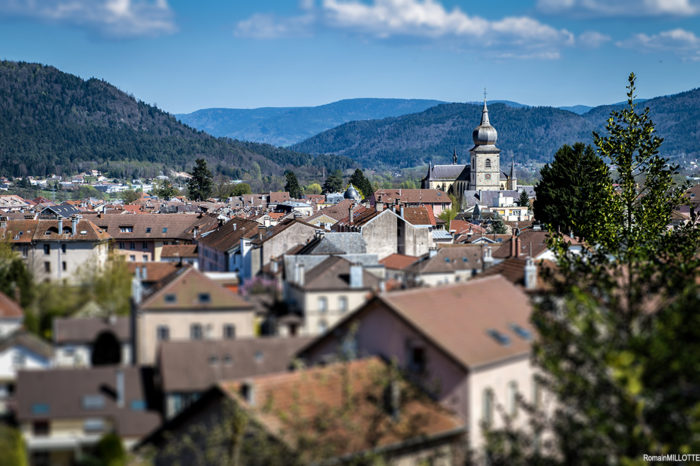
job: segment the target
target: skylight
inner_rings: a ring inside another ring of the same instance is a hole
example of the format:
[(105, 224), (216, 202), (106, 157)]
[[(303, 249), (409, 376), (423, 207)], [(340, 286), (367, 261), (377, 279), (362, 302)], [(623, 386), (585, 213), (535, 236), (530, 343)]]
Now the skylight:
[(510, 343), (510, 338), (506, 335), (495, 329), (490, 329), (486, 331), (489, 336), (490, 336), (500, 344), (503, 346), (508, 346)]
[(532, 333), (528, 330), (517, 324), (510, 324), (510, 327), (516, 335), (525, 340), (531, 340), (532, 338)]

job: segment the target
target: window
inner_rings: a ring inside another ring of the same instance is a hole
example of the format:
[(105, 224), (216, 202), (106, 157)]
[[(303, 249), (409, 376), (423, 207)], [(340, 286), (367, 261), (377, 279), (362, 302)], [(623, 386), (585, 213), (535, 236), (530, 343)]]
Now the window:
[(145, 411), (146, 408), (146, 404), (144, 400), (132, 400), (130, 403), (130, 409), (133, 411)]
[(50, 244), (46, 244), (42, 247), (44, 248), (44, 253), (45, 255), (49, 255), (51, 250), (51, 248)]
[(67, 270), (67, 265), (66, 261), (62, 261), (62, 270), (65, 271)]
[(142, 257), (142, 261), (144, 262), (148, 262), (148, 260), (149, 256), (145, 254)]
[(225, 324), (223, 328), (223, 338), (227, 339), (231, 339), (235, 338), (235, 325), (231, 324)]
[(264, 357), (264, 355), (262, 351), (256, 351), (255, 356), (256, 363), (257, 362), (262, 362)]
[(488, 388), (483, 391), (482, 399), (483, 403), (482, 408), (482, 421), (486, 427), (490, 427), (493, 422), (494, 394), (492, 389)]
[(211, 302), (211, 298), (210, 293), (199, 293), (198, 295), (198, 299), (199, 303), (209, 303)]
[(421, 374), (425, 373), (427, 364), (426, 350), (424, 346), (420, 344), (412, 344), (410, 348), (409, 358), (409, 366), (410, 370), (416, 373)]
[(82, 402), (83, 408), (89, 410), (100, 409), (104, 408), (105, 403), (102, 395), (96, 394), (98, 395), (87, 395), (83, 396)]
[(33, 403), (31, 409), (31, 413), (34, 415), (42, 415), (49, 414), (50, 410), (49, 404), (45, 403)]
[(148, 248), (148, 243), (144, 241), (143, 243), (142, 241), (142, 248), (143, 250), (147, 250)]
[(157, 340), (160, 341), (168, 341), (169, 339), (169, 327), (164, 325), (159, 325), (156, 330), (157, 332)]
[(211, 355), (209, 358), (209, 363), (210, 365), (214, 365), (218, 363), (219, 359), (218, 356), (214, 355)]
[(50, 427), (48, 421), (34, 421), (33, 426), (33, 436), (48, 436), (50, 433)]
[(135, 262), (136, 261), (136, 257), (135, 255), (131, 255), (130, 254), (129, 259), (131, 262)]
[(319, 297), (318, 300), (318, 311), (322, 313), (325, 313), (327, 310), (327, 298), (325, 297)]
[(517, 397), (518, 387), (516, 381), (510, 381), (507, 386), (507, 412), (509, 416), (514, 417), (517, 415)]
[(91, 433), (102, 432), (105, 428), (105, 424), (103, 419), (97, 418), (89, 418), (84, 421), (83, 429), (85, 433)]
[(136, 243), (132, 241), (131, 243), (130, 241), (130, 248), (131, 250), (135, 250), (136, 249), (135, 244)]
[(226, 365), (231, 365), (232, 363), (232, 359), (230, 355), (229, 354), (225, 354), (223, 358), (223, 363)]
[(51, 272), (51, 263), (49, 262), (44, 262), (44, 271), (48, 273)]
[(491, 167), (491, 160), (487, 158), (485, 161), (485, 168), (490, 169)]
[(168, 228), (167, 227), (163, 227), (162, 229), (162, 233), (167, 233)]
[(151, 233), (151, 227), (146, 227), (146, 233)]
[(200, 340), (203, 338), (203, 334), (202, 327), (200, 324), (191, 324), (190, 327), (190, 338), (193, 340)]
[(125, 233), (129, 233), (133, 232), (133, 226), (120, 226), (120, 232)]
[(177, 298), (175, 294), (166, 294), (164, 297), (165, 302), (168, 303), (175, 303), (177, 302)]
[(347, 312), (348, 308), (348, 298), (345, 296), (340, 296), (338, 302), (339, 312), (343, 313)]
[(65, 244), (61, 244), (61, 250), (63, 254), (66, 254), (67, 250), (67, 245)]

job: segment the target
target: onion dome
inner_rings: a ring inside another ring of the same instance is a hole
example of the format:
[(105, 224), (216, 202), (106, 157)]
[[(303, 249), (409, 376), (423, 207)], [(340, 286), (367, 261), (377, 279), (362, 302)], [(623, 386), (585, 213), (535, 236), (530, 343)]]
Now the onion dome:
[(495, 145), (497, 140), (497, 131), (489, 122), (488, 110), (485, 99), (482, 113), (481, 124), (473, 130), (473, 139), (475, 146), (488, 145)]
[(362, 199), (361, 195), (359, 193), (355, 187), (351, 184), (350, 184), (344, 194), (344, 198), (356, 201), (361, 201)]

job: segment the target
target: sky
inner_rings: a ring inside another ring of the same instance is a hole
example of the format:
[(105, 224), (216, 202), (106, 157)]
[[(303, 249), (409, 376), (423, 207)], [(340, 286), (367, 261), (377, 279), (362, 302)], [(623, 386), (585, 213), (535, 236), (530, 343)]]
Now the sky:
[(507, 99), (531, 105), (599, 105), (624, 100), (627, 74), (636, 72), (639, 97), (666, 95), (700, 87), (700, 0), (251, 0), (0, 0), (0, 59), (43, 63), (82, 77), (104, 79), (136, 97), (172, 113), (185, 113), (209, 107), (248, 108), (268, 106), (313, 106), (353, 97), (427, 98), (458, 102), (481, 100), (485, 87), (489, 99)]

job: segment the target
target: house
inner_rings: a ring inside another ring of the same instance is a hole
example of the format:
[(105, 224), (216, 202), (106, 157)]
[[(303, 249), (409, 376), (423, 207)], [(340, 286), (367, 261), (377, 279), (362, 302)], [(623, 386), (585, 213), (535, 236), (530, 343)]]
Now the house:
[(14, 211), (18, 211), (26, 209), (32, 205), (28, 201), (17, 195), (0, 195), (0, 210), (5, 212)]
[(36, 371), (20, 371), (17, 378), (16, 391), (16, 418), (25, 441), (31, 464), (59, 466), (75, 464), (81, 452), (92, 448), (105, 433), (114, 432), (121, 438), (127, 448), (160, 424), (160, 416), (152, 409), (152, 371), (144, 368), (111, 366), (91, 368), (64, 368)]
[(348, 216), (349, 209), (353, 202), (352, 200), (344, 199), (338, 203), (322, 209), (304, 220), (306, 222), (329, 231), (334, 224)]
[(79, 216), (74, 216), (68, 220), (61, 217), (54, 220), (46, 219), (35, 219), (7, 220), (5, 216), (0, 218), (0, 237), (5, 238), (12, 244), (13, 248), (21, 254), (36, 281), (57, 280), (65, 280), (69, 282), (76, 282), (80, 280), (81, 267), (88, 266), (100, 267), (107, 261), (110, 235), (92, 222)]
[(243, 238), (241, 245), (241, 252), (243, 259), (242, 277), (244, 281), (255, 277), (265, 265), (269, 263), (272, 259), (281, 256), (295, 246), (305, 244), (315, 236), (316, 227), (297, 219), (287, 219), (259, 234), (257, 238)]
[(220, 223), (216, 217), (200, 214), (166, 214), (144, 213), (142, 214), (100, 214), (89, 217), (99, 228), (110, 234), (114, 240), (113, 248), (116, 252), (125, 256), (129, 262), (161, 261), (162, 246), (173, 244), (192, 244), (198, 236), (217, 227)]
[[(130, 364), (132, 360), (131, 353), (132, 346), (130, 322), (129, 317), (118, 317), (114, 316), (109, 318), (94, 317), (90, 318), (55, 318), (53, 322), (53, 335), (55, 350), (54, 362), (56, 366), (71, 366), (75, 367), (88, 366), (95, 364)], [(104, 361), (104, 355), (108, 356), (108, 361)]]
[(496, 428), (503, 425), (503, 419), (497, 413), (500, 406), (513, 420), (516, 427), (527, 421), (525, 414), (519, 413), (517, 397), (522, 396), (525, 400), (539, 405), (542, 401), (542, 391), (535, 382), (531, 356), (531, 344), (536, 332), (530, 323), (531, 305), (527, 294), (504, 278), (497, 275), (441, 287), (414, 289), (381, 294), (347, 317), (300, 352), (299, 356), (310, 364), (332, 361), (349, 348), (358, 357), (376, 355), (393, 361), (437, 401), (460, 417), (465, 424), (470, 447), (478, 450), (483, 444), (482, 423)]
[(282, 338), (278, 337), (236, 338), (233, 334), (230, 339), (210, 340), (170, 341), (162, 343), (158, 354), (158, 368), (164, 400), (164, 411), (166, 419), (170, 419), (200, 397), (205, 392), (219, 381), (241, 379), (259, 375), (286, 371), (291, 368), (296, 352), (311, 341), (309, 337)]
[(197, 241), (198, 247), (198, 258), (201, 271), (232, 272), (240, 272), (243, 268), (243, 258), (241, 246), (241, 240), (255, 238), (258, 234), (260, 226), (257, 221), (239, 218), (234, 218), (215, 229), (199, 237)]
[(487, 250), (481, 245), (461, 245), (459, 246), (442, 247), (438, 249), (431, 249), (429, 253), (419, 258), (405, 269), (406, 281), (410, 286), (435, 286), (458, 282), (467, 280), (481, 272), (494, 262), (486, 258)]
[(15, 392), (15, 384), (18, 370), (43, 370), (52, 366), (53, 347), (33, 334), (19, 330), (0, 338), (0, 417), (6, 416), (9, 411), (9, 404)]
[(133, 353), (138, 364), (155, 364), (158, 345), (165, 341), (216, 339), (235, 337), (251, 337), (255, 335), (254, 326), (255, 313), (252, 305), (237, 294), (224, 287), (192, 267), (181, 267), (163, 284), (149, 295), (144, 297), (139, 280), (135, 275), (132, 286), (135, 308), (133, 314), (135, 333)]
[[(501, 246), (494, 249), (493, 254), (496, 263), (508, 258), (531, 257), (536, 261), (545, 260), (555, 260), (555, 256), (546, 243), (550, 237), (549, 232), (539, 229), (531, 228), (533, 229), (514, 230), (512, 236), (503, 242)], [(564, 234), (564, 240), (572, 244), (571, 250), (574, 252), (580, 251), (582, 247), (581, 242)]]
[(199, 268), (198, 249), (196, 244), (176, 244), (172, 245), (164, 245), (161, 251), (161, 262), (171, 262), (181, 264), (187, 264), (191, 265), (195, 268)]
[(447, 193), (437, 189), (379, 189), (373, 193), (369, 200), (371, 206), (375, 207), (377, 203), (383, 204), (385, 206), (400, 205), (407, 207), (430, 206), (435, 216), (441, 215), (442, 211), (451, 207), (452, 202)]
[[(379, 291), (381, 284), (381, 279), (364, 269), (362, 265), (352, 263), (343, 257), (331, 256), (307, 271), (303, 263), (296, 264), (292, 279), (285, 282), (284, 293), (284, 298), (291, 310), (302, 317), (301, 335), (315, 335), (322, 334), (344, 316), (352, 312), (364, 304), (375, 292)], [(295, 333), (293, 329), (288, 332), (293, 335)]]
[(24, 313), (20, 305), (15, 301), (11, 299), (6, 295), (0, 291), (0, 339), (12, 333), (21, 328), (24, 318)]
[(406, 269), (418, 260), (418, 257), (399, 254), (393, 254), (381, 260), (380, 262), (385, 268), (385, 276), (387, 280), (395, 280), (401, 283), (406, 283)]
[[(243, 441), (239, 452), (241, 464), (340, 464), (351, 461), (364, 464), (381, 457), (389, 464), (413, 465), (430, 464), (444, 466), (463, 463), (464, 428), (461, 420), (419, 392), (414, 386), (399, 377), (392, 377), (390, 366), (378, 358), (372, 358), (289, 372), (251, 377), (241, 381), (221, 381), (187, 409), (152, 433), (137, 446), (137, 452), (150, 448), (155, 454), (153, 461), (154, 465), (195, 464), (197, 454), (203, 452), (223, 463), (229, 462), (234, 448), (231, 442), (235, 431), (229, 429), (235, 419), (244, 423), (246, 430), (238, 434)], [(182, 438), (188, 438), (188, 444), (183, 446)]]

